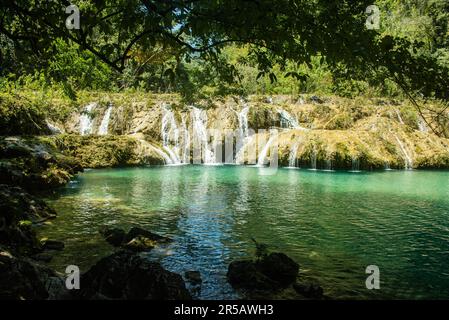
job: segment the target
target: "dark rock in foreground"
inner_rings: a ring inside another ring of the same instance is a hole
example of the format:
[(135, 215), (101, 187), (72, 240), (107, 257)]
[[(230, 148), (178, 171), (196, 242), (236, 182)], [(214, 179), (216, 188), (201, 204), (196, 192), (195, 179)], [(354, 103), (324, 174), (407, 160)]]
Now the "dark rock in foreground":
[(126, 234), (124, 230), (123, 229), (115, 228), (109, 228), (105, 227), (101, 229), (100, 228), (100, 233), (105, 239), (108, 243), (116, 247), (120, 246), (123, 242), (124, 238)]
[(258, 263), (257, 261), (257, 266), (258, 270), (272, 280), (281, 284), (282, 285), (288, 285), (295, 282), (297, 276), (299, 271), (299, 265), (293, 260), (286, 255), (282, 253), (272, 253), (262, 258)]
[(271, 253), (267, 255), (256, 261), (248, 260), (235, 261), (230, 264), (228, 270), (228, 280), (234, 288), (240, 288), (248, 290), (275, 290), (289, 285), (295, 282), (299, 271), (299, 265), (283, 253)]
[(190, 293), (186, 289), (184, 281), (180, 275), (167, 271), (158, 263), (149, 261), (136, 254), (129, 251), (120, 251), (112, 255), (102, 259), (81, 277), (81, 289), (80, 296), (84, 299), (130, 299), (173, 300), (187, 300), (191, 299)]
[(271, 253), (256, 260), (238, 260), (231, 263), (228, 268), (227, 278), (232, 287), (239, 290), (244, 294), (246, 298), (255, 299), (319, 299), (324, 299), (323, 289), (319, 285), (313, 284), (296, 283), (299, 271), (299, 265), (285, 254), (281, 253)]
[(274, 290), (278, 288), (279, 284), (268, 277), (260, 271), (257, 267), (256, 263), (251, 260), (237, 260), (239, 261), (234, 261), (229, 265), (228, 270), (227, 277), (229, 282), (235, 289), (256, 290)]
[(201, 275), (199, 271), (186, 271), (184, 274), (185, 277), (187, 281), (191, 284), (195, 286), (201, 285), (202, 281)]
[(322, 299), (324, 296), (324, 292), (322, 287), (316, 284), (305, 284), (295, 283), (293, 286), (296, 292), (304, 296), (305, 297), (313, 299)]
[(60, 277), (51, 269), (42, 266), (29, 259), (22, 257), (13, 255), (10, 251), (0, 247), (0, 300), (6, 299), (11, 300), (33, 300), (56, 299), (64, 298), (67, 293), (64, 284), (64, 280)]

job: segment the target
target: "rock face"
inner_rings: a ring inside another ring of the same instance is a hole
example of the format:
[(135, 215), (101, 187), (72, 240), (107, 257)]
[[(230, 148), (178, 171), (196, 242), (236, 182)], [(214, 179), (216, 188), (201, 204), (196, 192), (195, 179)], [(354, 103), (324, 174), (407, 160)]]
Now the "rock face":
[(234, 288), (250, 290), (274, 290), (285, 287), (295, 282), (297, 276), (299, 271), (299, 265), (283, 253), (272, 253), (256, 261), (248, 260), (233, 261), (229, 266), (227, 276), (230, 283)]
[(140, 299), (163, 300), (187, 300), (192, 299), (181, 276), (166, 270), (158, 263), (149, 261), (129, 251), (120, 251), (112, 255), (102, 259), (81, 277), (81, 288), (80, 297), (84, 299)]

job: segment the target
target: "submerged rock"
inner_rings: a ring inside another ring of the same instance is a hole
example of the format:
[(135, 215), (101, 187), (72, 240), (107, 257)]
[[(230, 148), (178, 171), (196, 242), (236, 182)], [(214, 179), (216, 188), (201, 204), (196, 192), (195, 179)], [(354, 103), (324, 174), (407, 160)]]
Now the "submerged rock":
[(146, 230), (139, 227), (132, 227), (126, 235), (124, 239), (124, 242), (128, 243), (128, 242), (137, 237), (143, 237), (153, 241), (162, 243), (164, 242), (168, 242), (172, 241), (170, 238), (162, 236), (159, 235)]
[(157, 245), (156, 241), (148, 239), (148, 238), (141, 236), (137, 236), (131, 240), (127, 243), (123, 245), (123, 248), (138, 252), (144, 251), (148, 251), (152, 249)]
[(296, 292), (302, 295), (307, 298), (314, 299), (320, 299), (324, 298), (324, 292), (322, 287), (316, 284), (305, 284), (295, 283), (293, 286)]
[(166, 270), (158, 263), (149, 261), (136, 254), (129, 251), (120, 251), (102, 259), (81, 277), (81, 285), (80, 297), (84, 299), (139, 299), (162, 300), (187, 300), (192, 299), (181, 276)]
[(50, 240), (46, 239), (41, 242), (44, 250), (54, 250), (59, 251), (64, 249), (65, 245), (62, 241)]
[(146, 230), (139, 227), (132, 227), (127, 234), (123, 229), (117, 228), (111, 228), (105, 227), (99, 230), (107, 242), (116, 247), (122, 247), (122, 248), (138, 252), (143, 251), (148, 251), (152, 249), (159, 243), (166, 243), (172, 241), (171, 239), (151, 232)]

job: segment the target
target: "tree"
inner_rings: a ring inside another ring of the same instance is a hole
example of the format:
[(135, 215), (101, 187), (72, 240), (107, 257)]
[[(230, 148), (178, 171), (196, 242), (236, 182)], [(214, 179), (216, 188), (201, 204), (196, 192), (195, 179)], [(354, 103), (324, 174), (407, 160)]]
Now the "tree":
[[(381, 69), (407, 92), (419, 92), (425, 96), (449, 100), (449, 67), (438, 63), (438, 57), (431, 52), (422, 50), (425, 44), (421, 39), (410, 39), (365, 28), (366, 8), (372, 4), (372, 0), (225, 0), (81, 0), (77, 2), (81, 13), (81, 29), (69, 31), (65, 26), (65, 7), (70, 1), (49, 0), (45, 1), (15, 0), (3, 4), (0, 10), (0, 32), (14, 43), (16, 49), (30, 59), (40, 59), (46, 63), (45, 51), (55, 39), (60, 38), (77, 44), (81, 48), (89, 51), (114, 70), (121, 73), (125, 70), (127, 62), (135, 56), (136, 52), (144, 52), (159, 47), (174, 53), (174, 59), (178, 62), (194, 57), (218, 63), (220, 51), (228, 44), (249, 45), (249, 55), (254, 57), (261, 74), (267, 74), (273, 81), (272, 67), (277, 64), (282, 69), (290, 62), (310, 64), (313, 57), (324, 56), (331, 69), (341, 70), (341, 65), (352, 75), (368, 75), (377, 70)], [(441, 18), (431, 9), (434, 21), (442, 25)], [(446, 45), (439, 35), (439, 46)], [(439, 27), (438, 34), (444, 33), (446, 29)]]

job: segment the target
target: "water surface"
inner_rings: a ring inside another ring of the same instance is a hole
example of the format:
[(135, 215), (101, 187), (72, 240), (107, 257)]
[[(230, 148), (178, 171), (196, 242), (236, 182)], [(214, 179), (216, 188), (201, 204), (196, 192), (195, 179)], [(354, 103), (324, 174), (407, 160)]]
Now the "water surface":
[[(218, 299), (239, 297), (226, 282), (227, 265), (234, 259), (252, 257), (255, 249), (250, 237), (269, 245), (269, 249), (285, 252), (300, 264), (303, 278), (319, 282), (329, 296), (339, 299), (388, 299), (449, 298), (449, 172), (394, 171), (366, 173), (328, 172), (280, 169), (273, 175), (263, 175), (260, 168), (235, 166), (162, 166), (143, 168), (95, 170), (84, 172), (49, 200), (60, 216), (51, 224), (42, 228), (40, 234), (66, 242), (66, 248), (54, 258), (52, 264), (62, 273), (68, 264), (75, 264), (85, 270), (102, 257), (114, 251), (98, 234), (98, 228), (105, 225), (126, 228), (137, 225), (174, 239), (173, 245), (156, 250), (150, 254), (152, 259), (160, 260), (166, 268), (182, 274), (185, 270), (199, 270), (202, 274), (204, 283), (199, 298)], [(381, 290), (367, 290), (365, 286), (365, 267), (376, 264), (380, 268)]]

